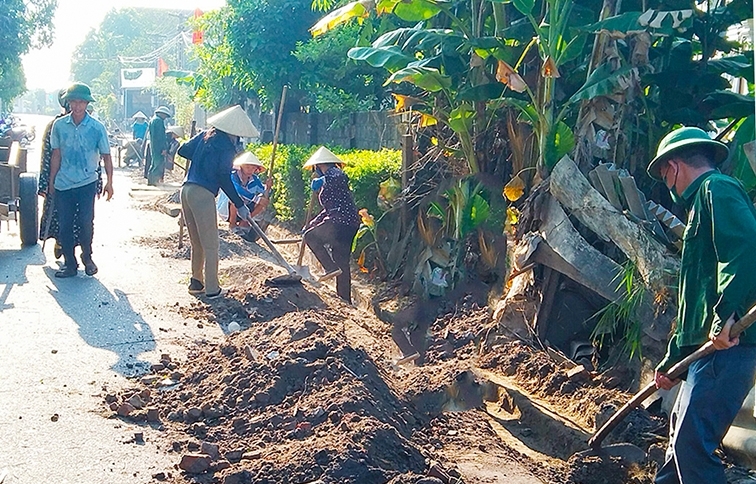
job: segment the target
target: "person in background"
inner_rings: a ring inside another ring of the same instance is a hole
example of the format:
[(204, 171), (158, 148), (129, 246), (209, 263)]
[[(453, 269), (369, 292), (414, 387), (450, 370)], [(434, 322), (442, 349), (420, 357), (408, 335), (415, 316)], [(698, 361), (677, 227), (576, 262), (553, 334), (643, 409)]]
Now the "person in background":
[(162, 182), (164, 176), (165, 166), (165, 157), (167, 153), (168, 146), (168, 142), (164, 120), (171, 116), (170, 110), (164, 106), (160, 106), (155, 111), (155, 113), (149, 124), (149, 152), (146, 160), (149, 166), (147, 173), (147, 183), (151, 186), (156, 186), (158, 182)]
[[(270, 201), (264, 193), (269, 192), (272, 180), (268, 179), (264, 185), (258, 175), (265, 170), (264, 166), (252, 152), (244, 152), (236, 157), (233, 164), (234, 168), (231, 173), (231, 179), (237, 192), (251, 213), (250, 217), (254, 218), (266, 209)], [(219, 216), (229, 223), (229, 228), (235, 233), (246, 240), (251, 241), (256, 240), (255, 234), (247, 230), (250, 226), (247, 220), (239, 217), (237, 213), (236, 208), (222, 191), (217, 198), (217, 208)]]
[(48, 196), (54, 195), (54, 202), (59, 218), (59, 238), (65, 265), (54, 275), (62, 279), (77, 275), (78, 264), (75, 257), (74, 219), (77, 212), (80, 223), (79, 239), (82, 251), (81, 258), (87, 275), (94, 275), (99, 271), (92, 259), (92, 247), (94, 211), (94, 203), (98, 194), (98, 170), (101, 158), (104, 164), (107, 177), (107, 182), (103, 189), (109, 201), (113, 194), (113, 169), (107, 132), (104, 125), (90, 116), (86, 109), (89, 103), (94, 101), (89, 87), (82, 83), (74, 83), (67, 90), (63, 99), (70, 107), (71, 113), (55, 121), (51, 130), (50, 145), (52, 150), (50, 165), (50, 181), (48, 187)]
[(146, 136), (149, 124), (148, 124), (146, 115), (139, 110), (133, 117), (134, 121), (132, 125), (132, 135), (134, 140), (139, 140), (143, 142)]
[(191, 161), (181, 191), (182, 212), (190, 238), (192, 275), (188, 289), (190, 294), (204, 294), (209, 298), (215, 298), (223, 295), (218, 280), (218, 259), (219, 241), (215, 198), (218, 194), (219, 190), (223, 191), (236, 208), (238, 218), (249, 219), (250, 211), (238, 194), (231, 179), (232, 164), (236, 154), (235, 146), (239, 137), (257, 137), (259, 133), (241, 107), (236, 105), (210, 117), (207, 122), (211, 129), (199, 133), (186, 143), (180, 146), (177, 154)]
[[(360, 218), (350, 190), (348, 178), (341, 168), (343, 162), (325, 147), (320, 147), (305, 164), (304, 168), (312, 169), (315, 177), (311, 183), (312, 190), (318, 193), (319, 200), (323, 209), (304, 229), (304, 241), (327, 272), (318, 279), (322, 281), (335, 277), (337, 294), (344, 300), (351, 304), (351, 287), (350, 258), (352, 242), (360, 226)], [(325, 246), (330, 245), (330, 253)]]
[(165, 159), (165, 170), (173, 171), (175, 156), (180, 145), (180, 140), (184, 135), (184, 129), (180, 126), (171, 126), (166, 129), (167, 143), (167, 147)]
[(665, 462), (657, 472), (655, 479), (656, 484), (723, 484), (727, 482), (723, 465), (715, 452), (754, 384), (756, 373), (756, 330), (752, 328), (732, 339), (729, 332), (735, 320), (744, 316), (756, 300), (756, 252), (752, 249), (756, 236), (756, 210), (740, 182), (719, 172), (716, 166), (728, 157), (728, 148), (699, 128), (683, 126), (663, 138), (647, 171), (652, 178), (665, 184), (676, 203), (682, 204), (689, 214), (684, 233), (678, 287), (679, 295), (677, 321), (669, 341), (666, 355), (656, 368), (655, 381), (658, 388), (669, 390), (680, 382), (670, 380), (666, 373), (670, 367), (692, 353), (709, 339), (717, 351), (692, 363), (679, 391), (670, 418), (670, 436)]

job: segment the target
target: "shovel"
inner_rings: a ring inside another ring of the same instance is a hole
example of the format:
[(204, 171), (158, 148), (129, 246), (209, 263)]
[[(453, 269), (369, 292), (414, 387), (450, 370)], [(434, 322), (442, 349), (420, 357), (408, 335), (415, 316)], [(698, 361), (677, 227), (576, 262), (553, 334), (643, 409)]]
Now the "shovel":
[[(304, 266), (302, 265), (304, 254), (306, 247), (306, 245), (303, 234), (300, 247), (296, 266), (295, 267), (296, 271), (305, 278), (309, 280), (316, 280), (312, 275), (308, 266)], [(314, 192), (310, 198), (306, 215), (305, 222), (305, 226), (309, 223), (312, 212), (315, 196)]]
[[(589, 439), (588, 443), (593, 451), (601, 451), (601, 443), (608, 435), (628, 414), (656, 391), (655, 382), (651, 382), (642, 389), (629, 401), (624, 405)], [(694, 362), (717, 351), (714, 347), (712, 341), (708, 341), (694, 352), (670, 368), (666, 373), (669, 378), (673, 381), (683, 375), (690, 365)], [(736, 337), (750, 326), (756, 321), (756, 306), (753, 306), (746, 315), (733, 324), (730, 331), (730, 338)]]
[(271, 252), (281, 265), (287, 270), (289, 274), (268, 279), (270, 285), (281, 286), (300, 284), (303, 278), (311, 282), (315, 282), (308, 271), (305, 273), (300, 273), (286, 261), (254, 219), (250, 218), (246, 219), (252, 228), (265, 243)]

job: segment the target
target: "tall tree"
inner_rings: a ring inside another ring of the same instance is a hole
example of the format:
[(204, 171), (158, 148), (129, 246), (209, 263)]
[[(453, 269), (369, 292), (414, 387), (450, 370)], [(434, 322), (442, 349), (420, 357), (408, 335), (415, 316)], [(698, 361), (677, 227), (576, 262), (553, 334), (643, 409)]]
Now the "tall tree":
[(185, 67), (178, 64), (183, 55), (184, 46), (180, 43), (171, 48), (167, 48), (152, 56), (145, 57), (144, 62), (123, 64), (122, 58), (145, 56), (160, 48), (183, 31), (190, 31), (187, 21), (191, 15), (190, 11), (137, 8), (127, 8), (118, 10), (113, 9), (107, 14), (99, 27), (90, 31), (83, 42), (76, 49), (73, 56), (71, 69), (74, 79), (90, 84), (95, 95), (104, 102), (107, 111), (99, 113), (110, 118), (118, 118), (122, 113), (118, 112), (120, 104), (115, 101), (119, 98), (120, 70), (125, 67), (156, 67), (158, 57), (164, 59), (170, 67), (179, 68)]
[(25, 79), (21, 62), (21, 56), (28, 53), (30, 49), (51, 45), (53, 37), (53, 29), (52, 20), (57, 4), (57, 0), (3, 0), (0, 4), (0, 53), (0, 100), (8, 102), (25, 91)]

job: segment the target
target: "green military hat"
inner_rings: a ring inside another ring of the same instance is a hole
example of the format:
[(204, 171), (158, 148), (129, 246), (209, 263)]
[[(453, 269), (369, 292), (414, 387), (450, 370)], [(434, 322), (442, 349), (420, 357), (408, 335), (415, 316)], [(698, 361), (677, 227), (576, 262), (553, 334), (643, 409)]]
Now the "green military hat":
[(83, 100), (89, 102), (94, 102), (95, 100), (91, 94), (91, 90), (89, 86), (83, 83), (76, 82), (71, 85), (67, 88), (66, 93), (64, 99), (65, 101), (78, 100)]
[(647, 170), (649, 176), (658, 181), (662, 181), (660, 170), (662, 164), (667, 161), (674, 152), (682, 148), (695, 145), (708, 145), (714, 147), (714, 160), (717, 165), (722, 162), (728, 157), (729, 151), (726, 145), (718, 141), (714, 140), (702, 129), (695, 127), (682, 127), (671, 132), (664, 137), (659, 144), (656, 156), (649, 164)]

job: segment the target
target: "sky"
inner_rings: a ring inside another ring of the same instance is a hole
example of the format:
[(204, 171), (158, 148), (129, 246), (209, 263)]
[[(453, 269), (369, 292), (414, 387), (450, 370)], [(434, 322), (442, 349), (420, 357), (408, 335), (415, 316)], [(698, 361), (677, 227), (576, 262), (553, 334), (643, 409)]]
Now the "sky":
[(225, 0), (58, 0), (58, 6), (53, 23), (55, 27), (54, 42), (51, 47), (32, 51), (23, 58), (23, 64), (29, 90), (43, 89), (49, 92), (56, 91), (71, 82), (70, 75), (71, 57), (76, 47), (83, 41), (90, 30), (98, 27), (109, 10), (130, 7), (143, 7), (192, 10), (196, 8), (206, 11), (219, 8), (225, 4)]

